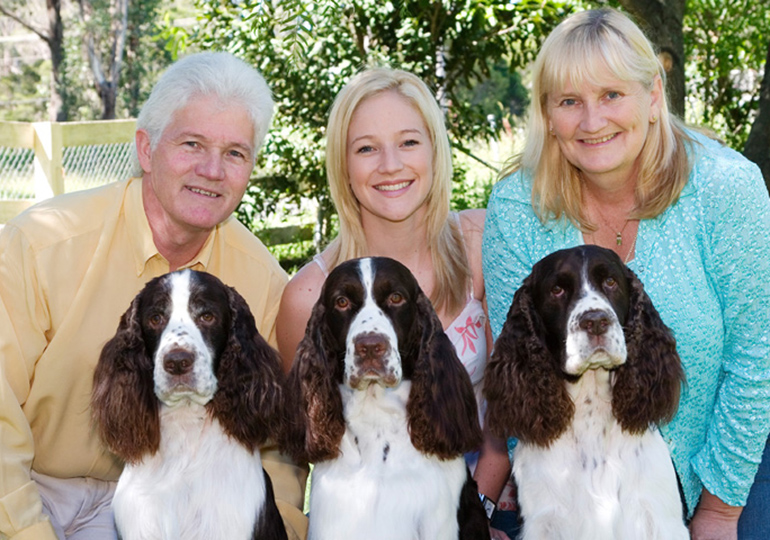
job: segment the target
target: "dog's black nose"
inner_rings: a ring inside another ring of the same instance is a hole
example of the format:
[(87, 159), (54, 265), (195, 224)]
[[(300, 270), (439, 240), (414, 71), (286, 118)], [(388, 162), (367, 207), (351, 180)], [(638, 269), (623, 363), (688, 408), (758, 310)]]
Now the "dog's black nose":
[(183, 375), (191, 371), (194, 361), (194, 357), (191, 352), (181, 349), (175, 349), (166, 354), (163, 361), (164, 370), (168, 373), (176, 376)]
[(589, 310), (580, 316), (579, 323), (580, 328), (590, 334), (598, 336), (604, 334), (607, 330), (610, 324), (610, 319), (606, 312), (602, 310)]
[(356, 338), (354, 342), (356, 355), (360, 360), (381, 360), (390, 347), (385, 336), (377, 333), (369, 333)]

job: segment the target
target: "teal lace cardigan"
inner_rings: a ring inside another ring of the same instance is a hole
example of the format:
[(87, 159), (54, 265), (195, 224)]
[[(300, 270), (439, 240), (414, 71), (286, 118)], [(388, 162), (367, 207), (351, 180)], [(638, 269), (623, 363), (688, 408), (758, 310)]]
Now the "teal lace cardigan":
[[(640, 222), (634, 258), (628, 265), (639, 277), (666, 324), (673, 330), (687, 378), (678, 413), (672, 421), (661, 428), (682, 483), (690, 516), (696, 507), (703, 486), (729, 505), (745, 505), (770, 429), (770, 201), (759, 168), (734, 151), (700, 135), (690, 133), (697, 142), (690, 151), (695, 167), (678, 201), (657, 218)], [(518, 171), (495, 185), (487, 211), (483, 245), (483, 263), (490, 319), (494, 336), (499, 335), (516, 290), (538, 260), (553, 251), (584, 243), (581, 232), (565, 220), (541, 224), (531, 206), (531, 178)]]

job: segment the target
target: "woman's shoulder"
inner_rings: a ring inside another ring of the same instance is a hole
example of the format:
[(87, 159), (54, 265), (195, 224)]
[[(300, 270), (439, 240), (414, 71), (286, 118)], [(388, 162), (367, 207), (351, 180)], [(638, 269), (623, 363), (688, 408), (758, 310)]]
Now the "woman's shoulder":
[(492, 189), (490, 200), (497, 199), (505, 199), (522, 203), (527, 204), (531, 203), (532, 185), (532, 176), (519, 169), (496, 182)]
[(710, 191), (714, 190), (721, 191), (725, 189), (738, 187), (747, 183), (752, 183), (762, 178), (758, 166), (735, 150), (719, 141), (698, 132), (690, 132), (695, 143), (693, 147), (693, 169), (691, 175), (691, 181), (694, 188), (700, 191)]
[(486, 209), (481, 208), (479, 209), (470, 209), (459, 211), (460, 221), (464, 233), (476, 233), (474, 232), (482, 233), (483, 231), (484, 223), (486, 215)]
[(319, 296), (326, 276), (319, 265), (314, 259), (306, 264), (289, 280), (283, 293), (282, 308), (290, 306), (309, 305), (313, 305)]

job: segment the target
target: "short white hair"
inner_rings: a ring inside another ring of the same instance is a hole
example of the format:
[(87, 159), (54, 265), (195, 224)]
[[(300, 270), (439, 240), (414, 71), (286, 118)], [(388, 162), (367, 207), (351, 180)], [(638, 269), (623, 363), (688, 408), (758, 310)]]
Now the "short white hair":
[[(172, 64), (158, 80), (137, 119), (136, 128), (145, 130), (149, 137), (151, 149), (155, 149), (164, 131), (172, 119), (175, 112), (185, 106), (191, 98), (199, 96), (214, 96), (224, 104), (234, 104), (243, 106), (250, 116), (253, 125), (254, 161), (269, 129), (274, 109), (272, 94), (262, 75), (253, 67), (242, 60), (227, 52), (202, 52), (187, 56)], [(139, 176), (143, 173), (135, 151), (133, 167), (133, 174)]]

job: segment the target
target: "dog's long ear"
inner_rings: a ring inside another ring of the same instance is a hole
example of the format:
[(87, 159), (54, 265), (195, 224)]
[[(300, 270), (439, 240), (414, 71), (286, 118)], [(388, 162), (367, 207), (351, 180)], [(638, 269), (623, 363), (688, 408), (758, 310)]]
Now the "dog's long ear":
[(345, 430), (342, 400), (338, 387), (337, 372), (337, 358), (330, 357), (324, 335), (326, 328), (324, 321), (325, 311), (323, 303), (319, 300), (315, 305), (306, 328), (306, 332), (298, 347), (294, 362), (288, 377), (287, 390), (286, 421), (281, 441), (282, 447), (298, 462), (310, 461), (315, 462), (331, 459), (339, 456), (339, 446)]
[(217, 373), (218, 389), (208, 406), (227, 433), (245, 446), (253, 450), (270, 438), (277, 438), (282, 423), (283, 405), (283, 376), (278, 354), (259, 333), (253, 316), (244, 298), (233, 287), (227, 287), (228, 300), (231, 314), (231, 323), (227, 342), (220, 358)]
[(566, 430), (574, 415), (574, 405), (566, 389), (565, 382), (558, 372), (558, 365), (546, 345), (543, 324), (535, 309), (532, 297), (531, 278), (527, 278), (515, 294), (501, 333), (495, 344), (493, 353), (485, 371), (484, 384), (484, 393), (487, 403), (485, 421), (491, 432), (500, 437), (513, 436), (525, 442), (547, 447)]
[(149, 357), (143, 340), (138, 313), (139, 295), (133, 299), (128, 309), (122, 316), (115, 336), (108, 341), (102, 350), (94, 374), (91, 406), (92, 422), (101, 439), (112, 452), (128, 463), (136, 463), (147, 453), (153, 454), (159, 449), (160, 435), (160, 423), (158, 413), (158, 402), (154, 393), (153, 370), (153, 359)]
[(411, 439), (415, 448), (427, 454), (433, 454), (442, 459), (452, 458), (479, 447), (482, 440), (481, 430), (479, 426), (477, 405), (469, 375), (460, 361), (451, 342), (444, 332), (440, 321), (427, 297), (420, 290), (417, 299), (417, 318), (421, 335), (418, 355), (415, 363), (409, 399), (407, 405), (408, 421)]
[(642, 433), (654, 422), (669, 422), (677, 411), (684, 374), (676, 348), (675, 340), (670, 330), (666, 327), (645, 291), (641, 282), (631, 270), (625, 269), (630, 291), (629, 314), (624, 328), (627, 350), (627, 361), (615, 370), (614, 374), (612, 406), (614, 414), (624, 429), (632, 433)]

